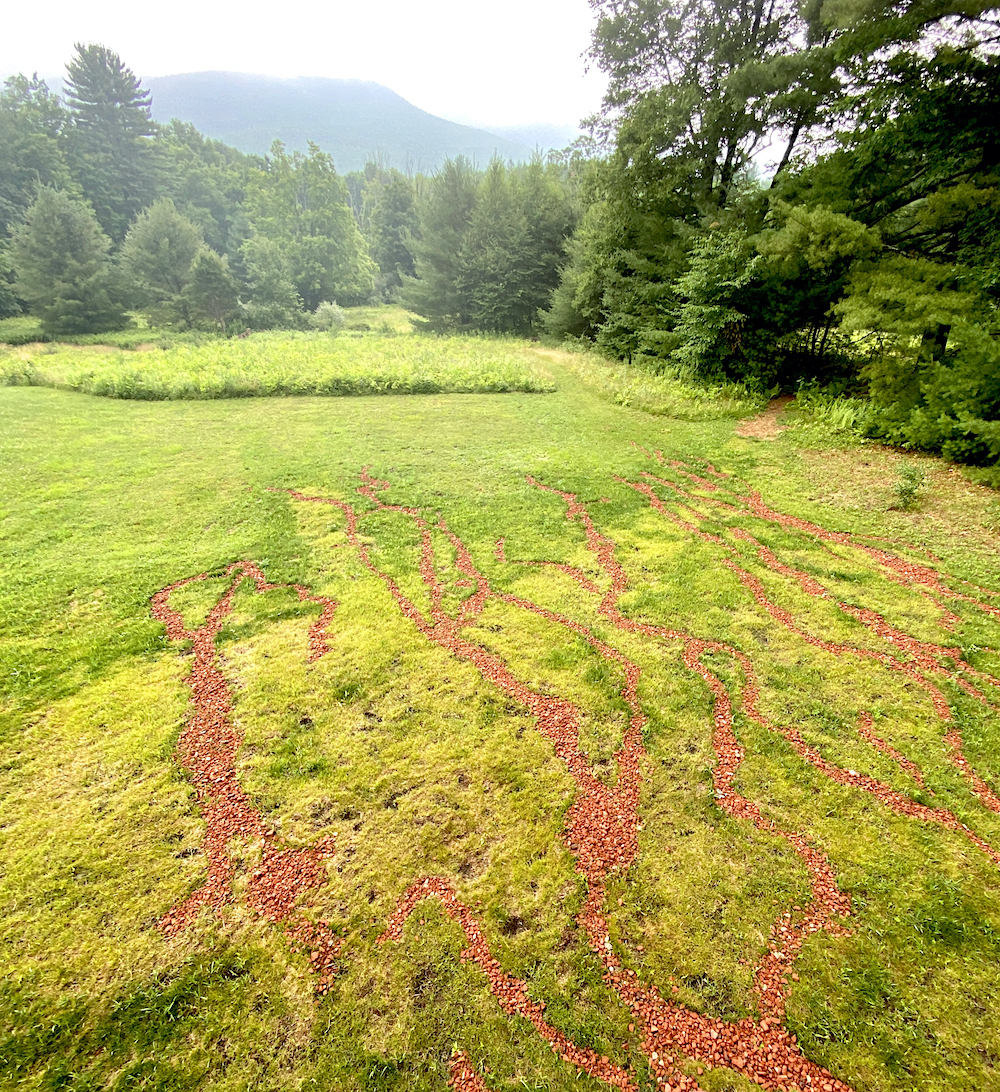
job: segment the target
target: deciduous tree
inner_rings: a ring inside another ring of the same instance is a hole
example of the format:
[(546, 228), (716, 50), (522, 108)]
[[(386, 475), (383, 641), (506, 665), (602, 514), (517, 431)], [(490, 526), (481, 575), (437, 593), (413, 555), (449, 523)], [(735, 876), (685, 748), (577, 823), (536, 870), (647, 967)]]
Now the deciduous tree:
[(226, 258), (205, 247), (199, 251), (192, 264), (190, 276), (185, 292), (188, 307), (194, 321), (216, 329), (226, 335), (230, 323), (239, 315), (239, 295), (238, 284), (229, 270)]

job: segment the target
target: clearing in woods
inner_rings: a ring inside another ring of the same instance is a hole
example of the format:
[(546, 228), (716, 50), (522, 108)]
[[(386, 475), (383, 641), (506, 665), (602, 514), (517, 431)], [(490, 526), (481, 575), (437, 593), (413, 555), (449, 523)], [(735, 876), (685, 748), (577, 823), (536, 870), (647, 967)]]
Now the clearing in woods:
[(680, 422), (608, 404), (550, 352), (556, 393), (133, 404), (38, 388), (0, 390), (5, 711), (2, 770), (2, 1075), (21, 1088), (668, 1089), (974, 1090), (1000, 1081), (1000, 1017), (993, 1002), (1000, 940), (1000, 596), (989, 495), (936, 468), (922, 513), (890, 510), (893, 452), (800, 449), (794, 427), (768, 441), (734, 435), (733, 420)]

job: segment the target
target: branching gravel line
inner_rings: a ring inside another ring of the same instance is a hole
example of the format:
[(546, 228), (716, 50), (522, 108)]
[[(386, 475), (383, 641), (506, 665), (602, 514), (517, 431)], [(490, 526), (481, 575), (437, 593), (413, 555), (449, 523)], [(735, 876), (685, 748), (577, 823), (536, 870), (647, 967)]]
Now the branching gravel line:
[[(757, 559), (774, 572), (794, 579), (806, 594), (828, 600), (894, 649), (892, 653), (859, 648), (845, 643), (824, 641), (798, 626), (790, 612), (776, 605), (768, 596), (761, 581), (736, 562), (737, 550), (718, 535), (709, 533), (673, 514), (647, 483), (625, 483), (647, 496), (655, 510), (704, 540), (721, 547), (730, 555), (722, 560), (771, 617), (808, 644), (838, 655), (851, 655), (872, 659), (889, 669), (906, 675), (927, 692), (942, 723), (950, 724), (953, 718), (949, 703), (940, 688), (926, 676), (934, 674), (960, 688), (984, 706), (996, 711), (999, 704), (970, 682), (967, 675), (996, 688), (999, 681), (968, 664), (960, 648), (921, 641), (891, 626), (879, 613), (838, 600), (817, 578), (783, 563), (748, 532), (738, 527), (730, 529), (732, 537), (754, 546)], [(943, 584), (941, 573), (907, 561), (890, 552), (858, 543), (845, 533), (828, 532), (814, 524), (781, 514), (766, 506), (756, 493), (746, 490), (752, 501), (753, 514), (816, 538), (854, 547), (876, 560), (890, 579), (924, 593), (930, 587), (943, 597), (951, 596), (993, 614), (996, 608), (977, 597), (954, 592)], [(944, 735), (953, 763), (967, 779), (983, 806), (1000, 813), (1000, 798), (975, 771), (964, 756), (962, 737), (956, 728), (949, 728)], [(662, 483), (691, 503), (702, 499), (710, 506), (733, 508), (713, 498), (697, 498), (673, 482), (647, 474), (643, 476)], [(981, 848), (980, 842), (964, 826), (960, 827)], [(688, 503), (680, 506), (703, 519)], [(954, 816), (940, 821), (953, 828)], [(705, 483), (708, 493), (717, 491), (713, 484)], [(993, 594), (984, 589), (977, 589), (984, 597)], [(910, 657), (903, 661), (898, 652)]]
[[(437, 576), (431, 524), (415, 508), (385, 503), (381, 496), (389, 484), (364, 475), (358, 492), (380, 509), (410, 516), (421, 534), (422, 547), (419, 568), (433, 606), (426, 617), (390, 577), (373, 563), (366, 545), (357, 534), (359, 515), (348, 502), (290, 492), (296, 500), (328, 503), (344, 512), (349, 544), (357, 549), (364, 565), (383, 580), (401, 610), (430, 640), (474, 664), (483, 677), (533, 713), (538, 731), (551, 742), (576, 782), (577, 792), (566, 818), (564, 840), (589, 888), (578, 922), (604, 967), (604, 979), (635, 1016), (652, 1075), (664, 1089), (695, 1089), (699, 1083), (682, 1068), (687, 1060), (733, 1068), (768, 1090), (809, 1086), (831, 1092), (847, 1092), (849, 1087), (803, 1056), (781, 1021), (788, 988), (787, 970), (806, 936), (820, 929), (843, 931), (839, 923), (850, 911), (849, 899), (837, 888), (830, 862), (799, 833), (782, 831), (731, 786), (743, 755), (732, 729), (732, 704), (724, 685), (699, 659), (705, 651), (737, 653), (726, 645), (625, 618), (616, 605), (628, 582), (612, 541), (598, 533), (585, 507), (573, 497), (529, 478), (534, 486), (564, 497), (569, 518), (583, 522), (588, 543), (610, 585), (599, 610), (620, 629), (685, 644), (685, 664), (707, 681), (715, 697), (716, 798), (724, 810), (788, 841), (809, 871), (814, 901), (798, 919), (789, 913), (775, 925), (767, 953), (754, 974), (763, 1019), (727, 1024), (663, 999), (654, 985), (644, 985), (614, 949), (605, 912), (606, 880), (610, 872), (627, 870), (638, 854), (640, 761), (646, 756), (641, 734), (646, 721), (638, 699), (639, 667), (581, 624), (524, 599), (492, 589), (460, 539), (439, 519), (434, 526), (446, 535), (456, 552), (456, 566), (474, 590), (454, 619), (441, 608), (444, 586)], [(621, 693), (632, 713), (617, 754), (618, 782), (612, 789), (599, 780), (579, 744), (580, 711), (565, 699), (532, 691), (495, 655), (463, 638), (460, 630), (478, 617), (489, 597), (536, 614), (585, 638), (600, 654), (617, 665), (625, 676)], [(479, 964), (504, 1011), (527, 1017), (563, 1060), (614, 1087), (633, 1088), (631, 1079), (607, 1059), (579, 1049), (544, 1022), (541, 1007), (527, 997), (525, 986), (505, 975), (494, 960), (472, 912), (460, 903), (446, 877), (427, 877), (416, 882), (403, 897), (382, 939), (397, 939), (407, 917), (424, 897), (435, 896), (462, 926), (469, 944), (464, 955)]]
[[(612, 936), (607, 909), (608, 877), (625, 873), (640, 855), (640, 788), (643, 766), (651, 761), (642, 737), (647, 720), (639, 698), (640, 666), (586, 624), (493, 586), (475, 564), (471, 552), (441, 517), (385, 499), (390, 486), (363, 471), (357, 492), (367, 505), (287, 490), (296, 501), (331, 505), (343, 515), (347, 541), (365, 568), (385, 585), (400, 611), (428, 641), (476, 667), (482, 678), (529, 712), (576, 784), (562, 835), (588, 893), (577, 919), (603, 969), (603, 980), (632, 1014), (631, 1026), (658, 1088), (677, 1092), (700, 1088), (694, 1067), (733, 1069), (763, 1089), (851, 1092), (849, 1085), (806, 1057), (785, 1025), (786, 1005), (803, 943), (819, 931), (844, 936), (851, 913), (851, 898), (837, 885), (835, 867), (808, 831), (784, 829), (738, 789), (738, 774), (747, 752), (737, 735), (737, 709), (755, 724), (784, 738), (801, 760), (832, 781), (868, 794), (895, 814), (940, 826), (965, 838), (997, 865), (1000, 853), (944, 807), (932, 807), (877, 779), (831, 762), (794, 727), (776, 724), (760, 710), (760, 686), (752, 656), (731, 644), (630, 617), (619, 605), (630, 583), (613, 539), (601, 531), (579, 497), (529, 477), (529, 485), (563, 500), (566, 519), (580, 529), (599, 576), (559, 561), (510, 559), (502, 536), (493, 549), (498, 563), (556, 570), (598, 599), (596, 615), (618, 632), (646, 638), (665, 653), (680, 654), (684, 667), (706, 687), (713, 702), (714, 797), (722, 812), (788, 844), (808, 874), (811, 898), (778, 914), (753, 976), (758, 1017), (729, 1022), (705, 1016), (666, 996), (634, 970), (635, 954)], [(942, 740), (981, 806), (1000, 812), (1000, 799), (966, 759), (948, 700), (939, 683), (952, 684), (987, 709), (997, 709), (998, 680), (968, 664), (960, 648), (911, 637), (871, 609), (840, 601), (817, 577), (785, 562), (735, 520), (756, 519), (802, 535), (837, 557), (834, 546), (859, 551), (888, 579), (920, 593), (939, 610), (944, 627), (961, 621), (945, 603), (959, 601), (995, 617), (1000, 615), (986, 588), (957, 592), (946, 574), (855, 538), (776, 511), (755, 492), (714, 467), (684, 463), (634, 445), (681, 481), (644, 472), (637, 481), (619, 480), (675, 526), (720, 553), (717, 564), (731, 571), (747, 595), (774, 622), (813, 648), (872, 662), (919, 686), (946, 730)], [(195, 660), (189, 679), (194, 710), (178, 745), (179, 760), (192, 778), (207, 827), (204, 844), (210, 872), (206, 884), (164, 917), (161, 926), (170, 936), (186, 926), (203, 906), (218, 910), (233, 897), (228, 841), (236, 837), (260, 843), (263, 856), (248, 888), (247, 905), (256, 914), (285, 925), (292, 942), (310, 950), (320, 993), (330, 988), (339, 944), (322, 923), (315, 925), (296, 908), (301, 894), (322, 884), (333, 844), (294, 849), (281, 844), (238, 785), (234, 757), (242, 741), (230, 722), (231, 695), (220, 669), (215, 642), (240, 582), (250, 580), (258, 592), (272, 589), (257, 566), (243, 561), (228, 568), (232, 583), (199, 629), (188, 631), (168, 599), (184, 580), (153, 596), (152, 609), (172, 640), (192, 640)], [(582, 710), (566, 698), (529, 687), (502, 657), (485, 647), (469, 631), (490, 601), (499, 601), (580, 637), (616, 671), (630, 716), (614, 758), (617, 782), (606, 785), (580, 743)], [(580, 1047), (545, 1019), (545, 1005), (529, 996), (527, 983), (508, 974), (491, 952), (483, 925), (447, 876), (422, 876), (409, 883), (378, 942), (399, 942), (408, 919), (423, 900), (434, 897), (465, 935), (462, 959), (477, 965), (504, 1014), (526, 1018), (562, 1062), (616, 1089), (636, 1090), (640, 1079), (592, 1049)], [(422, 609), (375, 560), (358, 527), (369, 512), (392, 512), (411, 520), (420, 537), (419, 573), (431, 606)], [(886, 647), (865, 648), (815, 635), (775, 600), (747, 564), (757, 564), (801, 593), (827, 601)], [(875, 734), (872, 714), (862, 710), (857, 736), (895, 761), (920, 790), (931, 794), (919, 764)], [(481, 1092), (490, 1086), (473, 1059), (457, 1046), (449, 1064), (449, 1085), (461, 1092)], [(323, 604), (322, 616), (310, 628), (310, 660), (323, 655), (335, 604), (295, 585), (299, 599)], [(440, 576), (435, 536), (447, 539), (459, 577), (449, 583)], [(467, 593), (456, 611), (445, 609), (445, 597), (453, 587)], [(728, 685), (717, 672), (720, 657), (732, 664), (736, 681)]]
[[(202, 847), (209, 865), (206, 883), (162, 918), (159, 927), (170, 937), (187, 927), (205, 906), (216, 912), (232, 900), (233, 867), (228, 842), (236, 838), (261, 845), (261, 862), (250, 877), (245, 902), (251, 913), (284, 924), (294, 946), (309, 949), (311, 962), (319, 977), (318, 989), (324, 993), (332, 980), (339, 943), (324, 923), (314, 924), (294, 909), (301, 893), (326, 883), (325, 863), (335, 851), (329, 840), (310, 848), (284, 847), (239, 785), (234, 759), (243, 741), (231, 720), (232, 695), (219, 665), (216, 638), (232, 607), (236, 589), (247, 579), (261, 593), (284, 587), (268, 583), (260, 569), (249, 561), (228, 566), (229, 587), (200, 628), (188, 630), (180, 613), (170, 607), (170, 593), (195, 581), (207, 579), (207, 572), (170, 585), (151, 599), (152, 615), (163, 624), (171, 641), (193, 641), (194, 664), (186, 681), (192, 692), (193, 711), (179, 739), (177, 751), (181, 766), (189, 773), (206, 826)], [(295, 585), (299, 600), (322, 604), (322, 613), (309, 629), (309, 658), (312, 662), (329, 651), (324, 634), (337, 606), (332, 600), (312, 595), (307, 588)]]

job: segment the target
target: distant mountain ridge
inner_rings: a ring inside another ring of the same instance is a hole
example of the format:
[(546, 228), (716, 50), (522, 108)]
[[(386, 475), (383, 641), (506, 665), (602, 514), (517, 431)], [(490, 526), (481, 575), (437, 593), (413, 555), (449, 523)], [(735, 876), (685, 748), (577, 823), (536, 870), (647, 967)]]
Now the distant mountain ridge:
[(483, 167), (495, 154), (506, 160), (524, 161), (532, 157), (532, 147), (500, 135), (448, 121), (419, 109), (388, 88), (374, 82), (304, 77), (289, 79), (230, 72), (200, 72), (142, 79), (143, 86), (152, 92), (152, 117), (161, 123), (176, 118), (192, 124), (207, 137), (222, 141), (246, 153), (267, 154), (274, 140), (281, 140), (289, 150), (305, 151), (310, 140), (330, 154), (341, 173), (362, 168), (367, 159), (377, 158), (382, 164), (410, 172), (435, 170), (448, 158), (463, 155)]

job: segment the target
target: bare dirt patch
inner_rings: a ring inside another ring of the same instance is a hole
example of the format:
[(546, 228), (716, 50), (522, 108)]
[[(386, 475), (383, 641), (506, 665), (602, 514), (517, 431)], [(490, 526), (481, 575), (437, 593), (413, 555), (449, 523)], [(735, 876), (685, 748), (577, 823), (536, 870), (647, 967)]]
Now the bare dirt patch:
[(783, 395), (773, 399), (764, 412), (743, 422), (735, 431), (735, 435), (747, 438), (765, 440), (774, 440), (784, 430), (785, 426), (779, 423), (779, 419), (795, 400), (793, 396)]

